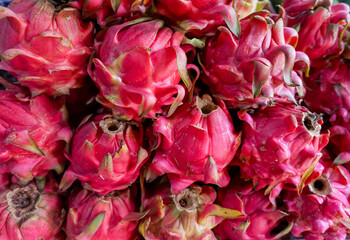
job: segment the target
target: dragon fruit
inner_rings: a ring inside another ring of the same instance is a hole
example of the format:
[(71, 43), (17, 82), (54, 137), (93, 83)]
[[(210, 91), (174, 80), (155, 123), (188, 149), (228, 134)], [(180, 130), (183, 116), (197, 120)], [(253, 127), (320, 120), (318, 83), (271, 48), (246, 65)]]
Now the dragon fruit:
[(216, 193), (214, 189), (207, 185), (200, 186), (193, 184), (176, 195), (171, 193), (169, 183), (165, 177), (163, 177), (152, 183), (152, 186), (143, 189), (142, 200), (142, 210), (148, 214), (141, 220), (139, 227), (139, 231), (146, 240), (153, 240), (157, 239), (162, 240), (170, 239), (175, 240), (187, 239), (198, 240), (206, 239), (214, 240), (216, 239), (211, 229), (226, 218), (234, 219), (242, 215), (242, 213), (236, 210), (227, 209), (213, 203), (216, 198)]
[(66, 190), (77, 178), (81, 181), (85, 188), (96, 192), (105, 195), (114, 190), (122, 190), (127, 188), (138, 178), (141, 167), (148, 158), (148, 152), (142, 147), (143, 141), (143, 129), (140, 123), (127, 122), (113, 118), (110, 113), (102, 113), (95, 116), (90, 115), (85, 118), (77, 129), (72, 139), (70, 153), (67, 157), (71, 163), (69, 167), (64, 173), (63, 179), (60, 184), (60, 190)]
[(180, 45), (183, 38), (183, 34), (179, 32), (174, 32), (170, 29), (164, 26), (163, 21), (159, 20), (148, 21), (143, 18), (110, 27), (107, 31), (103, 31), (97, 36), (96, 45), (97, 51), (88, 72), (100, 90), (97, 100), (103, 105), (114, 110), (114, 115), (128, 119), (139, 119), (143, 117), (147, 117), (154, 118), (156, 113), (161, 112), (161, 107), (171, 105), (173, 110), (180, 104), (185, 95), (185, 88), (179, 84), (182, 77), (187, 87), (191, 88), (191, 81), (188, 75), (186, 67), (187, 57)]
[(329, 130), (330, 132), (330, 137), (328, 147), (333, 157), (334, 155), (334, 164), (343, 164), (350, 171), (350, 147), (348, 143), (350, 142), (350, 118), (349, 109), (342, 108), (337, 111), (333, 113), (329, 120), (331, 126)]
[(34, 240), (38, 239), (47, 240), (65, 240), (63, 231), (61, 229), (66, 213), (63, 207), (63, 202), (61, 198), (58, 194), (58, 185), (52, 177), (48, 177), (39, 181), (38, 184), (31, 182), (25, 186), (21, 186), (16, 184), (11, 184), (7, 175), (5, 174), (0, 176), (0, 184), (1, 188), (0, 193), (0, 239), (13, 240), (20, 240), (24, 239), (29, 240)]
[(244, 121), (242, 128), (242, 143), (238, 159), (233, 162), (241, 167), (243, 177), (252, 179), (257, 190), (261, 189), (267, 186), (266, 193), (270, 193), (271, 202), (278, 195), (284, 186), (291, 190), (297, 190), (300, 192), (304, 185), (305, 181), (310, 175), (315, 166), (322, 155), (321, 150), (327, 145), (329, 134), (324, 134), (320, 133), (322, 121), (322, 117), (303, 108), (287, 102), (278, 102), (271, 106), (262, 106), (260, 109), (250, 112), (250, 110), (243, 110), (238, 113), (239, 118)]
[(298, 237), (303, 237), (307, 240), (316, 239), (324, 240), (345, 239), (347, 230), (350, 229), (350, 190), (349, 186), (350, 182), (350, 173), (343, 167), (338, 165), (334, 165), (332, 160), (328, 155), (324, 155), (319, 163), (323, 169), (319, 177), (305, 188), (300, 196), (293, 192), (287, 192), (282, 195), (285, 203), (290, 214), (289, 222), (294, 222), (292, 230), (292, 234)]
[(93, 28), (93, 23), (82, 21), (79, 11), (73, 8), (64, 8), (59, 11), (47, 0), (24, 0), (12, 2), (8, 8), (0, 7), (0, 25), (2, 26), (0, 32), (0, 52), (1, 58), (0, 69), (4, 69), (12, 73), (19, 81), (23, 85), (29, 87), (33, 95), (37, 95), (43, 92), (49, 95), (54, 95), (67, 94), (70, 88), (76, 87), (80, 85), (83, 79), (87, 74), (87, 66), (89, 58), (92, 52)]
[(103, 239), (107, 240), (112, 239), (134, 240), (138, 235), (137, 230), (138, 220), (133, 218), (138, 215), (135, 213), (136, 207), (134, 202), (135, 196), (135, 192), (133, 188), (122, 191), (113, 191), (103, 197), (95, 193), (85, 189), (75, 188), (69, 198), (69, 209), (67, 215), (67, 220), (64, 229), (67, 235), (67, 240), (80, 239), (85, 239), (94, 240)]
[(293, 224), (286, 224), (286, 219), (285, 218), (288, 214), (276, 208), (270, 201), (268, 196), (264, 194), (264, 190), (262, 189), (258, 191), (255, 190), (252, 182), (243, 180), (235, 177), (226, 188), (219, 189), (217, 203), (224, 207), (237, 210), (244, 213), (244, 217), (233, 219), (229, 219), (225, 220), (218, 225), (213, 230), (218, 239), (245, 240), (250, 240), (263, 239), (268, 240), (279, 239), (290, 232)]
[(45, 176), (50, 170), (54, 170), (58, 173), (62, 173), (64, 169), (65, 158), (63, 152), (71, 137), (71, 131), (68, 125), (65, 106), (62, 98), (52, 99), (43, 94), (30, 99), (27, 93), (18, 88), (14, 85), (6, 85), (12, 89), (0, 91), (0, 173), (5, 173), (9, 172), (13, 174), (19, 182), (24, 184), (38, 176)]
[(339, 58), (335, 58), (330, 61), (328, 66), (321, 68), (311, 68), (310, 77), (305, 79), (306, 92), (305, 94), (304, 101), (310, 110), (321, 113), (326, 113), (331, 115), (341, 108), (344, 108), (350, 110), (350, 72), (349, 65), (345, 59)]
[(84, 19), (88, 18), (89, 19), (97, 19), (97, 23), (102, 27), (105, 27), (107, 23), (132, 14), (133, 12), (137, 13), (138, 12), (143, 13), (146, 9), (144, 5), (149, 5), (147, 0), (146, 1), (140, 0), (99, 0), (95, 1), (83, 0), (77, 0), (70, 2), (71, 6), (77, 9), (82, 10), (82, 14)]
[(206, 0), (202, 1), (194, 0), (189, 1), (175, 0), (160, 0), (158, 1), (154, 1), (154, 6), (160, 14), (164, 16), (174, 24), (184, 29), (184, 31), (191, 33), (197, 37), (201, 37), (205, 35), (211, 35), (215, 34), (217, 26), (227, 24), (234, 34), (239, 35), (239, 24), (236, 13), (232, 5), (232, 0)]
[(170, 179), (172, 192), (177, 193), (181, 191), (196, 181), (201, 181), (208, 183), (216, 184), (220, 186), (226, 186), (229, 181), (229, 177), (226, 167), (232, 160), (240, 144), (240, 134), (236, 133), (232, 121), (231, 117), (225, 105), (222, 100), (217, 99), (216, 105), (208, 94), (201, 97), (197, 96), (190, 102), (188, 102), (179, 107), (171, 117), (159, 116), (154, 123), (154, 131), (158, 138), (155, 156), (149, 166), (145, 177), (147, 181), (151, 181), (156, 177), (166, 173)]
[(327, 65), (328, 56), (339, 56), (344, 49), (344, 44), (341, 42), (343, 34), (347, 27), (347, 25), (350, 20), (350, 9), (349, 5), (342, 3), (332, 5), (332, 0), (317, 1), (313, 0), (302, 1), (296, 0), (289, 0), (284, 2), (283, 6), (286, 12), (285, 22), (289, 27), (299, 25), (299, 40), (296, 47), (296, 50), (305, 52), (311, 58), (311, 66), (321, 67)]
[(300, 75), (302, 69), (308, 70), (309, 58), (304, 53), (296, 51), (293, 46), (298, 40), (298, 34), (294, 29), (283, 27), (283, 23), (282, 18), (275, 22), (269, 17), (267, 11), (263, 11), (251, 15), (241, 21), (242, 32), (240, 38), (235, 37), (231, 31), (224, 27), (219, 27), (219, 31), (217, 35), (207, 41), (204, 51), (201, 57), (203, 73), (202, 77), (205, 84), (209, 86), (211, 92), (217, 97), (224, 99), (228, 106), (235, 108), (240, 108), (257, 107), (258, 104), (264, 104), (276, 95), (277, 96), (288, 97), (291, 101), (295, 101), (295, 96), (297, 93), (302, 97), (304, 93), (304, 89)]

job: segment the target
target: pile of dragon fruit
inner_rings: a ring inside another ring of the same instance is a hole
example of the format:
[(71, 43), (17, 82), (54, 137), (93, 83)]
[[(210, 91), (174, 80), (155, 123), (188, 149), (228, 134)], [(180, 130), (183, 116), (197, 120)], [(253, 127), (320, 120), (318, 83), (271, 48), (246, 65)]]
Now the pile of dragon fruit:
[(267, 240), (280, 239), (333, 240), (346, 239), (350, 230), (350, 10), (349, 4), (326, 0), (285, 0), (280, 6), (267, 0), (44, 0), (15, 0), (11, 3), (1, 0), (0, 13), (0, 240), (7, 240), (116, 239), (183, 240)]

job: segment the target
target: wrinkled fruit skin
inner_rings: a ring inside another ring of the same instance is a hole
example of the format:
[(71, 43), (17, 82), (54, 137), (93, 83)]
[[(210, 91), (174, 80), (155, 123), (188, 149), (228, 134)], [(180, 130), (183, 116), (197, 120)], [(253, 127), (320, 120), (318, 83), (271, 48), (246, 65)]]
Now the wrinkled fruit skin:
[(108, 240), (117, 239), (134, 240), (138, 236), (137, 231), (138, 221), (133, 220), (129, 221), (125, 218), (131, 213), (136, 211), (136, 207), (134, 202), (135, 196), (134, 191), (130, 189), (123, 191), (115, 191), (105, 196), (101, 196), (88, 190), (76, 188), (74, 189), (69, 198), (69, 207), (65, 229), (67, 236), (67, 240), (84, 239), (95, 240), (104, 239)]
[(286, 192), (283, 196), (283, 200), (286, 205), (290, 215), (289, 221), (294, 223), (291, 233), (295, 236), (299, 237), (303, 237), (307, 240), (319, 239), (323, 240), (341, 239), (345, 239), (347, 230), (350, 225), (350, 215), (349, 211), (350, 203), (350, 191), (349, 187), (350, 173), (343, 167), (339, 165), (334, 165), (332, 159), (323, 157), (319, 164), (323, 170), (317, 179), (309, 184), (304, 189), (300, 197), (294, 192)]
[[(109, 28), (97, 36), (96, 45), (97, 51), (95, 56), (89, 69), (89, 74), (100, 90), (97, 100), (106, 107), (111, 108), (116, 116), (122, 116), (127, 119), (139, 119), (143, 117), (147, 117), (154, 118), (156, 113), (162, 112), (160, 107), (172, 105), (174, 107), (181, 102), (185, 94), (185, 88), (179, 84), (182, 76), (188, 88), (191, 83), (188, 76), (186, 68), (187, 56), (180, 46), (184, 34), (177, 32), (174, 33), (171, 29), (164, 27), (163, 21), (159, 20), (146, 21), (146, 19), (138, 19), (120, 25), (116, 25)], [(172, 97), (176, 94), (176, 98)]]
[(212, 240), (216, 239), (211, 229), (221, 222), (225, 217), (235, 218), (242, 215), (240, 212), (233, 210), (223, 208), (212, 203), (216, 200), (216, 191), (211, 187), (206, 185), (200, 186), (194, 184), (175, 195), (171, 193), (169, 183), (163, 178), (156, 182), (153, 182), (151, 187), (146, 187), (146, 192), (142, 197), (142, 204), (147, 215), (141, 221), (139, 227), (139, 231), (146, 240), (168, 240), (166, 239), (177, 240), (187, 239), (200, 240), (205, 239)]
[(13, 174), (19, 182), (25, 184), (37, 176), (45, 176), (50, 170), (54, 170), (58, 173), (62, 173), (64, 169), (65, 158), (63, 153), (66, 146), (70, 140), (72, 134), (67, 122), (67, 115), (63, 100), (58, 98), (55, 101), (42, 94), (31, 99), (25, 96), (24, 92), (13, 90), (0, 91), (0, 173), (5, 173), (9, 172)]
[(224, 207), (237, 210), (245, 214), (244, 216), (236, 219), (231, 219), (225, 220), (213, 229), (214, 233), (220, 239), (243, 240), (250, 240), (263, 239), (270, 240), (279, 239), (290, 232), (292, 224), (287, 224), (287, 226), (280, 227), (288, 214), (276, 208), (271, 202), (268, 196), (264, 194), (264, 189), (257, 191), (254, 188), (252, 182), (242, 180), (242, 179), (233, 178), (229, 186), (219, 189), (217, 203)]
[(302, 107), (280, 102), (272, 106), (264, 106), (257, 110), (249, 114), (249, 110), (243, 110), (238, 113), (239, 118), (244, 122), (242, 128), (242, 142), (239, 157), (235, 163), (241, 167), (242, 175), (253, 180), (254, 184), (259, 189), (269, 185), (267, 193), (272, 190), (270, 197), (273, 198), (278, 196), (283, 186), (288, 182), (288, 188), (292, 190), (301, 190), (307, 178), (313, 170), (317, 162), (322, 155), (321, 150), (325, 147), (328, 142), (328, 134), (320, 134), (322, 119), (318, 116), (310, 112)]
[[(65, 218), (65, 211), (63, 207), (63, 201), (57, 193), (58, 189), (57, 183), (50, 177), (46, 179), (45, 187), (42, 189), (32, 181), (25, 186), (22, 186), (14, 184), (11, 185), (9, 181), (3, 187), (0, 192), (0, 239), (13, 240), (20, 240), (24, 239), (29, 240), (35, 240), (39, 239), (48, 240), (63, 240), (65, 239), (63, 231), (61, 230), (63, 222)], [(4, 180), (2, 176), (0, 180)], [(4, 185), (2, 181), (0, 185)]]
[(1, 58), (0, 69), (4, 69), (12, 73), (18, 79), (21, 84), (30, 88), (33, 96), (44, 92), (49, 95), (53, 95), (68, 94), (70, 88), (77, 87), (81, 82), (83, 77), (87, 75), (87, 64), (92, 51), (93, 23), (89, 22), (83, 22), (77, 9), (69, 8), (65, 8), (57, 13), (55, 8), (52, 4), (45, 0), (26, 0), (22, 1), (15, 1), (7, 8), (0, 7), (0, 24), (2, 27), (0, 31), (0, 35), (5, 37), (0, 40), (0, 52)]
[(311, 66), (320, 67), (327, 65), (327, 56), (339, 56), (344, 49), (344, 44), (341, 40), (342, 32), (346, 29), (347, 23), (350, 19), (349, 11), (350, 11), (349, 5), (342, 3), (332, 5), (332, 1), (327, 0), (325, 1), (306, 1), (293, 0), (289, 1), (284, 1), (283, 8), (284, 6), (286, 16), (285, 23), (290, 27), (300, 24), (299, 36), (299, 40), (296, 47), (296, 50), (304, 52), (310, 57), (311, 62)]
[(60, 184), (60, 189), (65, 190), (77, 179), (81, 181), (85, 188), (104, 195), (114, 190), (122, 190), (127, 188), (138, 178), (141, 167), (148, 158), (148, 152), (142, 147), (143, 141), (143, 130), (142, 126), (134, 126), (126, 122), (120, 121), (114, 118), (109, 113), (86, 117), (77, 129), (72, 140), (70, 153), (67, 157), (71, 163), (69, 167), (65, 172), (62, 180)]
[(153, 130), (158, 136), (158, 145), (155, 156), (150, 164), (146, 179), (151, 180), (160, 175), (167, 174), (171, 183), (171, 188), (174, 193), (179, 192), (196, 181), (201, 181), (208, 183), (216, 184), (220, 186), (226, 186), (229, 181), (229, 176), (227, 172), (226, 167), (232, 160), (240, 144), (240, 134), (236, 133), (232, 121), (231, 117), (225, 105), (222, 100), (217, 99), (217, 106), (207, 94), (202, 97), (197, 96), (190, 102), (185, 103), (177, 109), (173, 115), (169, 117), (159, 116), (153, 126)]
[(201, 57), (203, 72), (202, 76), (203, 80), (209, 87), (214, 96), (221, 98), (225, 101), (228, 106), (242, 109), (250, 107), (258, 107), (259, 104), (264, 104), (274, 97), (280, 96), (289, 98), (290, 101), (295, 101), (296, 94), (302, 97), (305, 92), (299, 72), (303, 69), (307, 71), (309, 63), (309, 59), (307, 55), (301, 52), (296, 51), (293, 47), (298, 40), (298, 34), (295, 29), (283, 27), (283, 20), (279, 19), (274, 22), (269, 16), (267, 10), (259, 13), (255, 13), (240, 21), (242, 31), (240, 37), (236, 37), (230, 30), (224, 27), (218, 28), (218, 32), (214, 37), (207, 40), (205, 48)]

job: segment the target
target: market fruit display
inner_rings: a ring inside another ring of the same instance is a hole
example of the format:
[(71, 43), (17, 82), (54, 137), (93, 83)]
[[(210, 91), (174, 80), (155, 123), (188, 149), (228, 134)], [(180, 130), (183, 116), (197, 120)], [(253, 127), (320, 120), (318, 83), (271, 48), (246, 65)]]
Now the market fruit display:
[(346, 240), (350, 233), (350, 7), (347, 1), (289, 0), (279, 1), (257, 0), (153, 0), (2, 0), (0, 7), (0, 240), (7, 240), (87, 240), (92, 239), (169, 240), (279, 240), (294, 239), (319, 240)]

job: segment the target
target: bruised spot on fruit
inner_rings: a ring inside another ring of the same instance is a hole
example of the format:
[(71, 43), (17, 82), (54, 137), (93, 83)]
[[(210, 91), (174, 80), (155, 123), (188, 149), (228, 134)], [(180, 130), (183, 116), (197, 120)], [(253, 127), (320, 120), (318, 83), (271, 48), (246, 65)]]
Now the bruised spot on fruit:
[(178, 194), (173, 196), (173, 199), (175, 204), (178, 209), (178, 210), (183, 211), (192, 212), (196, 210), (199, 204), (199, 200), (197, 196), (194, 192), (187, 188), (188, 189), (185, 189)]
[(201, 97), (203, 98), (197, 97), (196, 101), (196, 105), (199, 110), (201, 111), (204, 116), (208, 115), (212, 112), (219, 108), (214, 102), (213, 104), (212, 98), (208, 95), (206, 94)]
[(123, 131), (125, 126), (125, 123), (116, 119), (111, 117), (107, 117), (99, 122), (99, 124), (105, 134), (106, 133), (111, 134), (111, 135), (116, 134)]
[(315, 113), (307, 112), (309, 113), (303, 113), (303, 116), (302, 121), (304, 126), (307, 130), (311, 136), (313, 136), (317, 137), (320, 135), (322, 120), (322, 116)]
[(332, 188), (331, 184), (329, 180), (326, 176), (323, 175), (313, 182), (309, 183), (309, 187), (310, 191), (314, 193), (322, 196), (326, 196), (332, 193)]
[(7, 202), (9, 207), (7, 207), (17, 221), (24, 219), (27, 216), (35, 212), (37, 208), (37, 204), (39, 201), (40, 197), (40, 193), (37, 188), (33, 185), (29, 185), (21, 188), (17, 188), (12, 191), (9, 192), (6, 196)]

